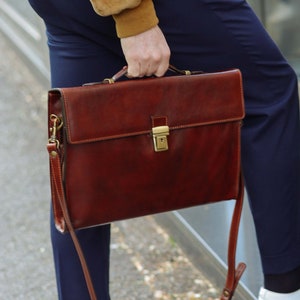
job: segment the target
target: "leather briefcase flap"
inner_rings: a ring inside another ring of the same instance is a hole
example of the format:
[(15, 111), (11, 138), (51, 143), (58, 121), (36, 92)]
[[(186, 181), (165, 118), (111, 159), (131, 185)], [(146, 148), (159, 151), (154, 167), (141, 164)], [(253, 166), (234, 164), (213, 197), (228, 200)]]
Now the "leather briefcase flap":
[[(73, 88), (62, 89), (65, 125), (68, 142), (72, 144), (78, 144), (152, 133), (152, 128), (157, 125), (168, 126), (170, 131), (179, 129), (238, 120), (242, 119), (244, 115), (243, 101), (232, 101), (232, 99), (242, 99), (242, 88), (239, 80), (231, 80), (236, 76), (241, 76), (238, 70), (216, 73), (187, 76), (165, 77), (158, 80), (151, 78), (143, 80), (143, 84), (136, 84), (136, 80), (125, 81), (114, 84), (97, 84), (93, 86), (83, 86), (74, 93)], [(180, 90), (181, 97), (172, 97), (171, 89), (176, 96)], [(220, 90), (225, 92), (220, 98)], [(201, 76), (201, 81), (198, 80), (197, 76)], [(201, 101), (202, 95), (206, 98)], [(195, 94), (195, 90), (200, 91)]]

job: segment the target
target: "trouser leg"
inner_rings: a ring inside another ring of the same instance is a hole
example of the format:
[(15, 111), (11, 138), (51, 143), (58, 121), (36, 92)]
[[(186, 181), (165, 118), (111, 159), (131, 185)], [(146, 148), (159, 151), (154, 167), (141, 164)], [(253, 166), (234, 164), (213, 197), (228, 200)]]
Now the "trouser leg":
[(269, 274), (278, 274), (288, 272), (300, 266), (300, 156), (299, 101), (298, 97), (297, 78), (294, 72), (283, 57), (245, 1), (241, 0), (200, 0), (189, 1), (189, 5), (183, 6), (182, 1), (176, 0), (171, 4), (167, 1), (155, 1), (160, 21), (160, 25), (166, 36), (172, 51), (171, 62), (179, 68), (194, 69), (200, 69), (206, 71), (215, 71), (230, 68), (240, 68), (243, 74), (246, 115), (242, 130), (242, 163), (255, 224), (264, 273)]
[[(51, 236), (59, 299), (64, 300), (88, 300), (89, 297), (80, 263), (71, 238), (68, 233), (64, 234), (59, 233), (56, 229), (51, 218)], [(109, 258), (110, 236), (110, 226), (106, 225), (77, 231), (77, 234), (85, 255), (94, 285), (95, 290), (99, 300), (109, 300)], [(102, 79), (105, 73), (113, 72), (111, 68), (107, 67), (103, 64), (100, 65), (98, 61), (94, 55), (89, 56), (84, 53), (84, 57), (80, 57), (81, 52), (71, 51), (69, 55), (64, 51), (63, 53), (59, 51), (51, 51), (52, 77), (52, 84), (59, 87), (64, 86), (72, 86), (79, 85), (85, 82), (98, 81)], [(74, 55), (78, 57), (75, 60)]]
[[(51, 239), (52, 243), (58, 294), (58, 298), (62, 300), (90, 300), (80, 262), (70, 235), (68, 233), (62, 234), (56, 230), (52, 216), (51, 219)], [(95, 291), (99, 300), (109, 300), (109, 254), (110, 232), (110, 225), (106, 225), (77, 231), (77, 236), (83, 249), (94, 285)]]
[[(115, 30), (112, 20), (103, 19), (95, 15), (88, 1), (75, 1), (71, 3), (75, 14), (71, 17), (63, 13), (73, 14), (69, 4), (63, 1), (46, 1), (42, 3), (37, 1), (39, 13), (45, 17), (50, 52), (51, 82), (52, 87), (59, 87), (78, 86), (84, 83), (99, 81), (112, 75), (125, 64), (124, 58), (118, 55), (121, 51), (118, 40), (112, 32), (110, 36), (106, 37), (99, 34), (94, 39), (92, 28), (104, 30)], [(90, 300), (79, 259), (69, 233), (61, 234), (56, 229), (51, 215), (51, 237), (59, 300)], [(95, 291), (99, 300), (109, 300), (109, 273), (110, 225), (106, 225), (77, 231), (77, 235), (85, 255), (94, 285)], [(81, 18), (94, 24), (85, 27)]]
[[(114, 55), (106, 52), (99, 45), (95, 45), (86, 40), (74, 39), (70, 37), (71, 46), (68, 46), (67, 36), (64, 41), (60, 43), (56, 39), (59, 34), (48, 26), (48, 35), (51, 35), (50, 48), (51, 73), (52, 85), (56, 87), (77, 86), (87, 82), (91, 82), (100, 81), (104, 78), (113, 75), (119, 66), (123, 65), (123, 60), (119, 61)], [(59, 299), (64, 300), (86, 300), (90, 299), (79, 260), (69, 233), (63, 234), (59, 233), (56, 229), (51, 218), (51, 236)], [(109, 300), (109, 259), (110, 237), (110, 225), (106, 225), (77, 231), (77, 235), (85, 255), (94, 285), (95, 291), (99, 300)]]

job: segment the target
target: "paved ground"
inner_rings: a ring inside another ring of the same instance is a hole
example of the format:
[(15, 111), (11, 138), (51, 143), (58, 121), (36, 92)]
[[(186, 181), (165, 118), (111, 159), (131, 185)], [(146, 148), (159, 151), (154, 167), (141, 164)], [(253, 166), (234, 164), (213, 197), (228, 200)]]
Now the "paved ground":
[[(49, 204), (48, 165), (46, 149), (46, 97), (45, 90), (31, 74), (29, 70), (5, 42), (4, 38), (0, 34), (0, 146), (0, 226), (1, 230), (0, 239), (0, 300), (17, 300), (22, 299), (53, 300), (57, 299), (48, 226)], [(216, 299), (218, 294), (213, 286), (190, 262), (178, 246), (151, 217), (121, 222), (113, 224), (112, 232), (111, 255), (111, 288), (112, 300), (175, 299)]]

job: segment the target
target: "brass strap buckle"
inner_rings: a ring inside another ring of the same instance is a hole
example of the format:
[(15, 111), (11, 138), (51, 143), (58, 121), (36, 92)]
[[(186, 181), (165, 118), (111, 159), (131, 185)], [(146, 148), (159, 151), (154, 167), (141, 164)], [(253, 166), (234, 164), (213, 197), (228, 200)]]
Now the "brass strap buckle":
[(59, 146), (59, 140), (57, 138), (57, 132), (61, 129), (63, 125), (63, 121), (57, 115), (53, 114), (50, 115), (50, 120), (53, 124), (53, 125), (50, 129), (51, 136), (50, 137), (48, 141), (50, 142), (48, 143), (55, 143), (58, 150)]

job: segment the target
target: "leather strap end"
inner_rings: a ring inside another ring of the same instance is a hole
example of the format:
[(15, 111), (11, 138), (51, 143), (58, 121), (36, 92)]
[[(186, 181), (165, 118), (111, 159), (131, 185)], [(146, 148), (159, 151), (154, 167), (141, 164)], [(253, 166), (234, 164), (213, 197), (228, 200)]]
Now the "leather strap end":
[(223, 290), (222, 294), (220, 298), (220, 300), (231, 300), (233, 296), (238, 284), (240, 279), (244, 272), (246, 268), (246, 264), (244, 263), (239, 263), (236, 269), (235, 273), (235, 277), (234, 286), (230, 289), (226, 287)]
[(244, 272), (246, 268), (246, 264), (244, 263), (239, 263), (236, 269), (235, 278), (235, 287), (233, 288), (236, 288), (238, 283)]

